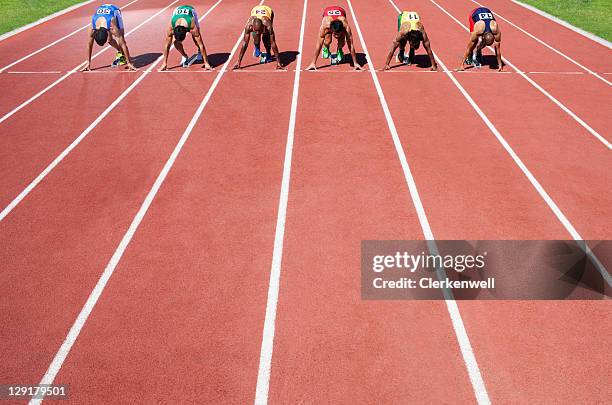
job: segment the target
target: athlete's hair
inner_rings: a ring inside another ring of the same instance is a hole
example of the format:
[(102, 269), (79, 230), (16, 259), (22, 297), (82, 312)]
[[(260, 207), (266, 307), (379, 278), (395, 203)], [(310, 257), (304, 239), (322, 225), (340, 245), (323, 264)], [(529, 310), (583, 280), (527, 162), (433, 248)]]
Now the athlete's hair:
[(423, 39), (422, 32), (418, 30), (411, 30), (410, 32), (409, 30), (407, 37), (408, 37), (408, 41), (413, 49), (418, 49), (420, 45), (420, 43)]
[(258, 18), (254, 18), (252, 22), (253, 29), (256, 31), (259, 31), (261, 28), (263, 24), (262, 20)]
[(339, 33), (343, 31), (344, 30), (344, 26), (342, 22), (338, 20), (337, 20), (330, 22), (330, 29), (335, 33)]
[(101, 27), (94, 30), (93, 35), (95, 42), (100, 46), (102, 46), (107, 42), (108, 38), (108, 30), (105, 28)]
[(482, 37), (482, 39), (485, 45), (488, 46), (492, 45), (494, 41), (495, 38), (493, 33), (489, 32), (485, 32)]
[(176, 26), (173, 31), (174, 36), (177, 41), (183, 41), (186, 37), (188, 30), (186, 27), (182, 26), (178, 25), (180, 26)]

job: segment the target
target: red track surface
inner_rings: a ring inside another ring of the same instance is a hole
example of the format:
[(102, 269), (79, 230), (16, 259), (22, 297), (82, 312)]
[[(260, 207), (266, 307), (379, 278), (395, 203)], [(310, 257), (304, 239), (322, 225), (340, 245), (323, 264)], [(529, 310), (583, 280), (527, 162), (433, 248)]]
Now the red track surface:
[[(70, 384), (71, 403), (251, 403), (255, 398), (292, 99), (296, 60), (283, 72), (273, 72), (273, 65), (254, 66), (217, 77), (253, 4), (242, 0), (222, 0), (202, 23), (203, 40), (217, 67), (214, 73), (203, 72), (199, 65), (170, 73), (151, 72), (56, 166), (0, 222), (0, 359), (0, 383), (37, 384), (42, 378), (207, 91), (216, 84), (210, 98), (53, 382)], [(352, 73), (346, 65), (301, 73), (300, 79), (269, 392), (269, 403), (474, 403), (475, 396), (445, 301), (363, 302), (360, 297), (360, 241), (366, 239), (424, 239), (423, 233), (370, 72)], [(440, 239), (568, 239), (570, 234), (446, 74), (421, 72), (424, 68), (402, 67), (377, 73), (434, 235)], [(577, 302), (462, 301), (457, 303), (491, 402), (501, 403), (605, 403), (610, 397), (611, 306), (608, 300)], [(585, 239), (610, 239), (612, 208), (610, 150), (517, 73), (497, 74), (485, 70), (453, 74)], [(150, 54), (139, 73), (116, 72), (106, 67), (113, 54), (109, 51), (92, 61), (102, 72), (73, 74), (0, 124), (0, 211), (4, 208), (156, 60)], [(610, 142), (610, 86), (501, 20), (504, 55), (522, 71), (550, 73), (526, 74)], [(0, 116), (7, 113), (82, 62), (85, 33), (79, 33), (1, 73)], [(487, 6), (598, 74), (612, 72), (611, 51), (508, 1), (492, 0)], [(89, 5), (0, 42), (0, 68), (86, 24), (95, 5)], [(429, 0), (397, 1), (397, 7), (419, 11), (438, 57), (451, 69), (456, 67), (467, 39), (466, 31)], [(388, 0), (353, 1), (352, 25), (357, 19), (375, 69), (381, 69), (394, 31), (397, 12)], [(280, 50), (297, 54), (303, 1), (266, 1), (276, 12), (275, 26)], [(172, 6), (127, 37), (132, 55), (159, 53)], [(308, 0), (301, 68), (309, 63), (325, 0)], [(123, 11), (127, 31), (170, 4), (171, 0), (139, 0)], [(435, 0), (462, 23), (475, 3), (469, 0)], [(193, 2), (201, 16), (216, 3), (212, 0)], [(353, 30), (358, 52), (364, 52), (359, 34)], [(170, 65), (179, 63), (174, 51)]]

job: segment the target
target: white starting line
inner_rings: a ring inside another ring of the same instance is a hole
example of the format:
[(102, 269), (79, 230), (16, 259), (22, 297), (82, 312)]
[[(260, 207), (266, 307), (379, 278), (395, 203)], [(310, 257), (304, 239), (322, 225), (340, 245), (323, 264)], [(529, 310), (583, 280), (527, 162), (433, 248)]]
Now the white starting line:
[[(444, 70), (432, 71), (428, 69), (416, 70), (408, 70), (393, 68), (384, 72), (381, 68), (376, 70), (378, 72), (386, 73), (419, 74), (452, 73), (463, 74), (515, 74), (552, 75), (585, 75), (588, 73), (575, 71), (505, 71), (499, 72), (494, 69), (470, 69), (462, 71), (448, 70)], [(192, 74), (213, 73), (218, 70), (192, 69), (172, 69), (164, 71), (153, 71), (150, 73), (177, 74)], [(226, 69), (225, 72), (238, 73), (263, 74), (296, 72), (291, 69), (285, 70), (278, 69), (268, 70), (259, 70), (239, 69), (241, 70)], [(316, 70), (309, 70), (301, 69), (300, 71), (311, 73), (328, 73), (332, 74), (357, 73), (362, 73), (368, 70), (365, 67), (363, 71), (345, 70), (336, 70), (325, 68), (320, 68)], [(0, 74), (35, 75), (46, 75), (67, 73), (67, 71), (5, 71)], [(139, 73), (139, 71), (132, 71), (125, 69), (110, 69), (106, 70), (95, 70), (80, 73), (85, 75), (94, 74), (133, 73)], [(600, 73), (603, 75), (612, 75), (612, 72)]]

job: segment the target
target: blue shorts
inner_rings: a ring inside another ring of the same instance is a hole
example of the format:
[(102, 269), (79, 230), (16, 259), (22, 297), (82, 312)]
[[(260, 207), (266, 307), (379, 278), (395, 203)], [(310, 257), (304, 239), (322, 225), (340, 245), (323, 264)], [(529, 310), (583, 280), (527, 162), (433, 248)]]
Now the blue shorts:
[(106, 28), (110, 30), (111, 26), (111, 22), (113, 18), (115, 18), (118, 29), (123, 30), (124, 28), (121, 12), (117, 6), (109, 4), (103, 4), (96, 10), (92, 17), (92, 28), (96, 30), (96, 23), (100, 18), (104, 18), (106, 23)]

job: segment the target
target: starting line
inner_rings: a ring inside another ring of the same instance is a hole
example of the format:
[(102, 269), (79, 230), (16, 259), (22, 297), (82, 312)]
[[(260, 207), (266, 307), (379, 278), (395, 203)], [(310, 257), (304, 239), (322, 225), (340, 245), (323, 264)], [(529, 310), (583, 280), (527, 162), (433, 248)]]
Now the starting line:
[[(375, 70), (384, 74), (390, 73), (399, 74), (425, 74), (446, 73), (469, 74), (515, 74), (519, 73), (539, 75), (588, 75), (588, 73), (571, 71), (526, 71), (522, 72), (510, 71), (505, 71), (499, 72), (495, 69), (471, 69), (463, 71), (445, 70), (432, 71), (427, 69), (419, 70), (405, 70), (393, 69), (385, 71), (381, 69)], [(282, 70), (278, 69), (270, 70), (252, 70), (244, 69), (238, 70), (228, 69), (224, 71), (229, 73), (256, 74), (284, 73), (295, 72), (295, 70)], [(202, 69), (193, 70), (187, 69), (175, 69), (177, 70), (153, 71), (150, 73), (173, 74), (203, 74), (217, 72), (217, 70), (210, 71)], [(66, 73), (66, 71), (5, 71), (0, 74), (35, 75), (40, 75), (61, 74)], [(320, 68), (316, 70), (299, 70), (308, 73), (327, 73), (331, 74), (360, 73), (367, 71), (367, 68), (362, 71), (346, 70), (335, 70), (324, 68)], [(81, 73), (86, 74), (140, 73), (143, 70), (133, 71), (122, 69), (120, 70), (94, 70)], [(604, 75), (612, 75), (612, 71), (600, 74)]]

